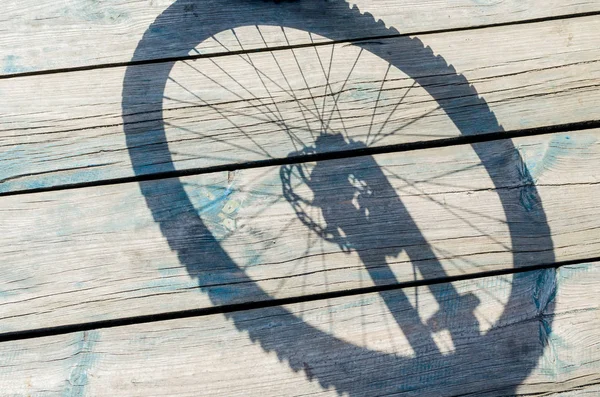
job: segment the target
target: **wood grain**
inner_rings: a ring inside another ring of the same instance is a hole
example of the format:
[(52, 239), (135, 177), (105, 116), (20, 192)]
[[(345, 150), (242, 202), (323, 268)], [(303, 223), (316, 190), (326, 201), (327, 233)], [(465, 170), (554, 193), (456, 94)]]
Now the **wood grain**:
[(590, 386), (582, 387), (575, 390), (563, 392), (559, 392), (548, 395), (552, 396), (568, 397), (589, 396), (594, 396), (600, 394), (600, 385), (592, 385)]
[[(597, 217), (600, 188), (600, 128), (441, 148), (247, 169), (133, 183), (109, 184), (114, 179), (175, 171), (205, 171), (210, 167), (325, 153), (598, 120), (600, 67), (600, 5), (597, 1), (547, 0), (460, 0), (444, 3), (397, 0), (322, 1), (172, 0), (25, 2), (5, 4), (0, 23), (0, 335), (6, 340), (20, 332), (87, 323), (137, 317), (139, 324), (95, 329), (0, 343), (0, 394), (14, 396), (175, 395), (318, 396), (589, 396), (599, 394), (600, 261), (600, 222)], [(212, 313), (166, 321), (138, 317), (217, 307)], [(17, 195), (26, 191), (88, 183), (104, 186)], [(257, 308), (254, 303), (287, 298), (288, 305)], [(526, 266), (530, 271), (491, 276), (488, 271), (508, 271)], [(570, 260), (588, 263), (551, 268), (547, 265)], [(371, 286), (405, 286), (376, 294)], [(468, 30), (478, 27), (539, 19), (547, 20)]]
[[(312, 147), (321, 132), (346, 134), (350, 139), (376, 146), (539, 127), (599, 119), (600, 43), (598, 18), (593, 17), (478, 30), (476, 41), (470, 31), (423, 36), (421, 41), (430, 47), (415, 53), (415, 39), (399, 38), (365, 42), (359, 46), (339, 45), (224, 57), (174, 63), (162, 98), (148, 97), (147, 92), (131, 87), (127, 94), (128, 113), (123, 120), (121, 105), (125, 67), (0, 80), (0, 115), (2, 119), (0, 135), (0, 193), (133, 176), (132, 165), (125, 141), (124, 122), (137, 156), (143, 159), (135, 172), (146, 175), (171, 170), (173, 165), (155, 150), (165, 144), (160, 131), (163, 124), (175, 169), (184, 170), (290, 156), (304, 147)], [(129, 71), (148, 87), (160, 85), (165, 64), (134, 66)], [(368, 51), (389, 56), (389, 60), (408, 69), (413, 79)], [(341, 150), (333, 145), (325, 145), (320, 151)]]
[[(537, 395), (568, 396), (593, 395), (599, 381), (600, 354), (596, 329), (600, 326), (599, 301), (600, 264), (591, 263), (525, 273), (515, 277), (501, 276), (452, 283), (462, 298), (475, 294), (482, 297), (475, 309), (462, 301), (450, 301), (454, 309), (447, 324), (453, 335), (411, 322), (410, 313), (416, 309), (423, 315), (438, 304), (426, 287), (397, 290), (385, 293), (398, 304), (391, 308), (382, 295), (369, 294), (262, 309), (83, 332), (0, 344), (0, 383), (5, 394), (86, 395), (126, 394), (132, 396), (166, 395), (299, 396), (310, 394), (322, 396), (363, 396), (400, 395), (404, 396), (511, 395), (526, 396)], [(484, 331), (480, 327), (482, 321), (473, 322), (473, 315), (480, 319), (500, 311), (505, 313), (494, 326)], [(395, 323), (394, 315), (399, 315), (405, 322), (402, 328)], [(510, 302), (505, 306), (498, 304), (497, 298)]]
[[(101, 1), (75, 0), (58, 3), (48, 0), (37, 1), (27, 0), (5, 4), (0, 22), (0, 73), (4, 75), (129, 61), (140, 39), (158, 15), (174, 4), (173, 0)], [(430, 1), (416, 2), (409, 0), (360, 0), (351, 3), (363, 12), (369, 12), (377, 19), (383, 18), (387, 24), (406, 34), (422, 31), (468, 27), (599, 11), (596, 1), (544, 0), (496, 2), (461, 0), (446, 4)], [(236, 29), (245, 49), (260, 49), (267, 46), (287, 45), (288, 41), (272, 33), (277, 30), (264, 25), (264, 42), (252, 25), (269, 24), (268, 12), (287, 13), (307, 13), (306, 20), (310, 21), (311, 12), (315, 5), (324, 6), (319, 2), (307, 1), (284, 4), (231, 1), (224, 8), (221, 1), (181, 1), (153, 28), (164, 36), (164, 45), (146, 51), (143, 58), (147, 60), (178, 55), (180, 50), (169, 43), (179, 39), (178, 34), (194, 25), (213, 23), (217, 41), (211, 40), (198, 47), (203, 54), (228, 52), (221, 44), (233, 50), (238, 50), (240, 44), (230, 30), (220, 33), (222, 23), (243, 15), (246, 21), (253, 21), (250, 26)], [(333, 34), (343, 29), (346, 40), (369, 36), (362, 26), (341, 23), (332, 16), (330, 29)], [(289, 44), (298, 45), (327, 40), (323, 37), (310, 36), (305, 32), (288, 29)], [(347, 9), (350, 5), (342, 0), (326, 5), (331, 8), (340, 10)], [(198, 43), (189, 43), (192, 47)]]
[[(505, 140), (468, 145), (318, 162), (302, 165), (308, 179), (299, 178), (299, 168), (271, 167), (144, 182), (145, 199), (138, 184), (132, 183), (0, 198), (0, 254), (3, 259), (0, 293), (0, 332), (4, 332), (271, 299), (438, 278), (600, 256), (600, 229), (596, 196), (600, 193), (600, 130)], [(292, 176), (282, 181), (286, 168)]]

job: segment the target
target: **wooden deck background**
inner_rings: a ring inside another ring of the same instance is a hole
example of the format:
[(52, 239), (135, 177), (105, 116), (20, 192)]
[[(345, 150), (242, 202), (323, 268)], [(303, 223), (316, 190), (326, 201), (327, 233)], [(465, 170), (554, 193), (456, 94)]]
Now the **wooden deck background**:
[[(600, 3), (596, 0), (458, 0), (450, 2), (399, 0), (322, 1), (168, 0), (149, 1), (26, 0), (5, 5), (0, 27), (0, 396), (178, 395), (183, 396), (335, 396), (600, 395)], [(320, 33), (276, 25), (278, 18), (295, 18), (307, 14), (306, 26)], [(213, 34), (198, 44), (194, 32), (200, 24)], [(222, 28), (237, 20), (256, 22), (231, 29)], [(163, 86), (159, 100), (148, 93)], [(171, 159), (162, 156), (166, 141)]]

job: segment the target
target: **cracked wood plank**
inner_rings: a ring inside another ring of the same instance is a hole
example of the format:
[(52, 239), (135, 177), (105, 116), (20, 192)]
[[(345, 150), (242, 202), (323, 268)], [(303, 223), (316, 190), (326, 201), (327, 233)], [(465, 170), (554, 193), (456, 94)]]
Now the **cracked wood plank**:
[(559, 392), (547, 394), (545, 395), (551, 397), (557, 396), (555, 397), (578, 397), (583, 396), (587, 397), (592, 396), (597, 396), (600, 392), (600, 384), (593, 384), (588, 386), (584, 386), (571, 391)]
[(131, 183), (0, 198), (0, 254), (3, 258), (0, 282), (0, 333), (224, 305), (303, 296), (421, 280), (436, 279), (600, 256), (600, 221), (597, 216), (600, 190), (600, 129), (449, 147), (307, 163), (297, 166), (269, 167), (152, 181), (140, 185)]
[[(338, 45), (239, 56), (230, 56), (175, 63), (163, 94), (154, 99), (132, 87), (127, 95), (130, 113), (123, 118), (121, 105), (125, 68), (116, 68), (0, 80), (0, 193), (127, 177), (134, 175), (125, 139), (124, 122), (128, 127), (137, 156), (143, 159), (136, 172), (145, 175), (172, 170), (171, 164), (154, 150), (165, 142), (159, 130), (162, 124), (176, 170), (186, 170), (286, 157), (313, 145), (320, 132), (343, 133), (349, 138), (372, 147), (547, 126), (600, 119), (599, 109), (600, 53), (599, 19), (593, 17), (478, 30), (476, 41), (471, 31), (423, 36), (423, 43), (432, 47), (411, 54), (416, 39), (384, 39), (358, 46)], [(144, 77), (150, 86), (158, 85), (161, 65), (135, 66), (130, 73)], [(368, 51), (398, 55), (389, 61), (404, 65), (418, 82)], [(344, 149), (326, 144), (318, 149), (323, 152)], [(446, 62), (433, 55), (442, 54)], [(489, 104), (490, 114), (481, 98)]]
[[(459, 294), (446, 302), (452, 309), (442, 330), (425, 324), (439, 306), (428, 287), (406, 288), (379, 294), (375, 293), (200, 317), (111, 328), (10, 342), (0, 343), (0, 384), (5, 394), (86, 395), (125, 394), (129, 396), (167, 395), (188, 396), (262, 396), (421, 396), (509, 395), (524, 396), (572, 396), (595, 395), (599, 385), (600, 353), (598, 338), (600, 290), (600, 264), (596, 262), (512, 275), (481, 278), (442, 285), (447, 289), (454, 289)], [(475, 307), (467, 303), (466, 296), (480, 297)], [(416, 320), (410, 316), (413, 312), (420, 313)]]
[[(173, 5), (174, 0), (101, 1), (71, 0), (58, 3), (49, 0), (12, 2), (5, 4), (0, 22), (0, 75), (126, 62), (130, 60), (139, 41), (158, 15)], [(266, 46), (300, 45), (326, 41), (326, 37), (312, 35), (293, 29), (287, 29), (287, 41), (279, 34), (279, 30), (268, 26), (272, 21), (268, 16), (270, 12), (292, 15), (302, 15), (309, 26), (314, 12), (321, 12), (324, 3), (317, 1), (307, 1), (286, 3), (229, 1), (227, 7), (217, 0), (195, 1), (182, 1), (151, 28), (163, 35), (163, 43), (146, 50), (139, 60), (149, 60), (180, 55), (181, 49), (172, 43), (181, 40), (181, 34), (194, 27), (211, 25), (215, 37), (198, 46), (198, 51), (204, 54), (216, 54), (238, 49), (262, 49)], [(416, 2), (411, 0), (360, 0), (349, 3), (340, 0), (326, 4), (331, 21), (324, 32), (346, 40), (368, 37), (368, 30), (359, 23), (341, 23), (336, 14), (346, 15), (350, 6), (358, 7), (363, 13), (368, 12), (376, 19), (384, 18), (387, 26), (397, 29), (387, 34), (408, 33), (470, 27), (581, 13), (600, 11), (597, 1), (542, 0), (490, 2), (486, 1), (458, 0), (451, 3), (427, 1)], [(242, 43), (238, 42), (226, 22), (242, 16), (245, 27), (236, 29), (237, 38), (241, 37)], [(254, 25), (262, 25), (262, 38)], [(191, 48), (199, 43), (185, 43)]]

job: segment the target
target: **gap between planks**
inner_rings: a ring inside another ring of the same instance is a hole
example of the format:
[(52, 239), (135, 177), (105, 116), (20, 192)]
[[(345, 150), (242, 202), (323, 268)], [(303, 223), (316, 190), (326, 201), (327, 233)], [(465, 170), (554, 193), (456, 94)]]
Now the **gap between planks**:
[(420, 36), (469, 31), (500, 27), (516, 26), (526, 24), (542, 23), (552, 21), (596, 16), (600, 15), (600, 11), (585, 12), (553, 16), (506, 22), (493, 23), (481, 25), (421, 31), (417, 31), (379, 36), (373, 36), (359, 37), (341, 40), (331, 40), (322, 42), (275, 46), (262, 48), (237, 50), (219, 53), (195, 54), (186, 56), (166, 57), (134, 61), (129, 61), (95, 64), (83, 66), (69, 67), (54, 69), (47, 69), (25, 72), (19, 72), (7, 74), (0, 74), (0, 80), (5, 79), (76, 72), (93, 70), (135, 66), (182, 61), (187, 61), (208, 58), (214, 58), (231, 55), (241, 55), (299, 49), (310, 47), (326, 46), (336, 44), (351, 44), (357, 42), (413, 36)]
[[(514, 395), (518, 396), (547, 395), (574, 396), (597, 390), (600, 353), (596, 336), (599, 324), (598, 289), (594, 287), (600, 279), (600, 268), (597, 262), (522, 273), (517, 277), (495, 276), (451, 283), (460, 296), (448, 302), (454, 309), (445, 324), (453, 332), (448, 335), (428, 326), (420, 334), (406, 325), (414, 325), (400, 302), (420, 309), (425, 319), (432, 317), (438, 304), (425, 288), (407, 288), (382, 294), (368, 294), (216, 315), (72, 333), (0, 344), (0, 382), (4, 391), (16, 394), (41, 390), (61, 395), (92, 395), (116, 392), (144, 396), (152, 394), (197, 395), (200, 381), (202, 395), (219, 395), (244, 396), (318, 395), (329, 396), (364, 396), (399, 395), (405, 396)], [(480, 299), (475, 310), (461, 298), (477, 295)], [(395, 314), (405, 319), (406, 324), (400, 327), (394, 321)], [(392, 297), (398, 306), (389, 306)]]
[(369, 147), (353, 150), (328, 152), (324, 153), (254, 161), (246, 163), (235, 163), (227, 165), (201, 168), (194, 168), (112, 179), (105, 179), (101, 180), (52, 186), (10, 191), (0, 191), (0, 197), (4, 197), (83, 188), (114, 185), (126, 183), (137, 183), (165, 179), (199, 175), (225, 171), (232, 172), (249, 169), (295, 164), (354, 157), (391, 153), (397, 153), (453, 146), (467, 145), (504, 140), (510, 140), (522, 137), (539, 136), (564, 132), (573, 132), (600, 129), (600, 120), (591, 120), (583, 122), (549, 126), (480, 135), (465, 136), (391, 145)]
[[(461, 135), (483, 135), (511, 131), (523, 134), (594, 127), (600, 118), (596, 104), (599, 67), (597, 36), (590, 34), (598, 25), (598, 18), (581, 18), (559, 22), (549, 22), (507, 30), (500, 28), (484, 30), (475, 44), (460, 33), (429, 36), (429, 44), (446, 57), (445, 61), (412, 39), (408, 42), (389, 39), (367, 44), (367, 50), (383, 52), (413, 48), (416, 42), (421, 50), (401, 57), (407, 68), (412, 68), (420, 84), (393, 68), (387, 76), (388, 63), (353, 46), (336, 49), (331, 80), (313, 72), (307, 90), (290, 53), (278, 60), (286, 72), (283, 80), (270, 54), (261, 54), (261, 61), (275, 84), (269, 89), (275, 106), (282, 112), (281, 117), (259, 100), (261, 96), (270, 97), (249, 73), (246, 59), (235, 55), (216, 67), (210, 62), (176, 63), (169, 77), (184, 82), (188, 92), (173, 84), (143, 112), (123, 115), (123, 79), (125, 68), (51, 76), (33, 77), (0, 82), (5, 101), (2, 105), (5, 128), (0, 139), (4, 151), (0, 156), (0, 192), (37, 191), (61, 185), (82, 186), (105, 179), (114, 183), (137, 180), (132, 175), (181, 175), (198, 173), (203, 169), (214, 171), (267, 164), (260, 161), (291, 156), (298, 150), (288, 136), (286, 128), (309, 147), (315, 142), (310, 132), (320, 126), (318, 117), (304, 112), (313, 100), (330, 113), (332, 105), (348, 117), (334, 117), (329, 129), (334, 132), (345, 131), (349, 139), (371, 146), (402, 147), (397, 145), (456, 137)], [(167, 143), (173, 157), (172, 164), (152, 157), (153, 149)], [(135, 155), (146, 159), (143, 169), (132, 170), (131, 157), (127, 147), (139, 147)], [(134, 66), (130, 72), (153, 78), (157, 65)], [(260, 93), (258, 101), (245, 95), (243, 101), (236, 97), (241, 91), (236, 82)], [(303, 95), (293, 102), (282, 87), (293, 77), (291, 84)], [(308, 66), (318, 66), (317, 54), (313, 50), (300, 53)], [(135, 93), (126, 96), (127, 102), (134, 105), (149, 98)], [(219, 87), (191, 67), (219, 78), (224, 87)], [(240, 74), (231, 82), (217, 67)], [(360, 55), (362, 67), (347, 71)], [(190, 100), (194, 106), (183, 106), (177, 102)], [(166, 138), (159, 135), (161, 124), (165, 126)], [(323, 150), (329, 152), (344, 149), (331, 146)], [(163, 107), (164, 117), (154, 117)], [(334, 89), (321, 93), (329, 83)], [(125, 130), (133, 142), (125, 142)], [(368, 135), (372, 128), (378, 139)], [(335, 51), (332, 46), (318, 51)], [(513, 43), (512, 35), (519, 37), (519, 42)], [(222, 103), (223, 98), (239, 100)]]
[[(576, 261), (600, 255), (600, 229), (596, 218), (597, 204), (592, 198), (598, 195), (600, 162), (599, 130), (572, 132), (476, 144), (482, 159), (467, 145), (408, 152), (399, 157), (393, 153), (316, 162), (337, 176), (359, 168), (376, 192), (372, 219), (365, 227), (358, 251), (390, 254), (390, 247), (398, 246), (387, 260), (394, 271), (373, 285), (368, 272), (381, 270), (379, 266), (365, 263), (373, 258), (346, 253), (334, 242), (316, 243), (321, 238), (306, 226), (283, 196), (279, 167), (213, 174), (143, 183), (150, 200), (159, 199), (163, 206), (153, 208), (158, 219), (181, 215), (201, 219), (230, 258), (227, 262), (212, 244), (204, 244), (205, 234), (182, 235), (167, 242), (136, 183), (1, 198), (2, 228), (8, 232), (0, 237), (0, 253), (9, 266), (3, 276), (3, 333), (106, 320), (206, 308), (216, 305), (202, 291), (221, 297), (218, 305), (261, 301), (403, 283), (415, 280), (411, 262), (418, 264), (419, 277), (429, 280), (523, 267)], [(181, 249), (212, 259), (189, 263), (176, 256)], [(384, 217), (376, 216), (376, 208), (387, 208), (387, 214), (394, 214), (395, 230)], [(266, 293), (259, 293), (243, 281), (246, 276), (260, 284)], [(495, 186), (480, 163), (494, 164)], [(528, 227), (511, 242), (509, 228)], [(299, 195), (310, 194), (310, 187), (301, 184), (295, 188)], [(347, 199), (333, 195), (326, 201), (343, 204)], [(381, 189), (386, 183), (378, 168), (383, 169), (392, 188)], [(415, 254), (409, 258), (400, 251), (404, 244)], [(182, 197), (176, 185), (186, 185), (188, 197)], [(402, 214), (398, 196), (414, 220)], [(436, 251), (436, 261), (429, 256), (427, 246)], [(504, 197), (508, 215), (500, 204), (499, 194)], [(542, 234), (537, 228), (547, 224), (550, 230)], [(323, 187), (313, 186), (315, 193), (328, 192)], [(227, 266), (232, 260), (239, 266), (238, 271)], [(530, 170), (526, 180), (522, 169)], [(552, 238), (553, 248), (546, 243)]]
[[(149, 3), (116, 1), (109, 3), (96, 2), (92, 4), (83, 0), (71, 0), (60, 7), (54, 2), (46, 0), (36, 2), (29, 0), (23, 3), (8, 6), (4, 11), (4, 20), (0, 22), (4, 32), (0, 47), (0, 72), (6, 74), (75, 67), (84, 67), (101, 63), (115, 64), (129, 61), (139, 40), (158, 15), (168, 8), (169, 17), (163, 17), (158, 27), (167, 35), (176, 33), (183, 23), (212, 23), (218, 31), (221, 22), (243, 15), (249, 16), (243, 25), (259, 24), (273, 10), (290, 14), (306, 14), (306, 19), (311, 20), (311, 8), (317, 6), (317, 12), (321, 12), (323, 5), (318, 2), (304, 1), (300, 3), (261, 4), (231, 1), (228, 5), (230, 16), (223, 12), (221, 1), (202, 1), (202, 14), (191, 4), (169, 0)], [(533, 1), (526, 3), (485, 3), (461, 0), (448, 4), (422, 2), (417, 5), (405, 0), (356, 0), (350, 4), (343, 1), (331, 2), (327, 4), (329, 14), (337, 16), (347, 14), (349, 7), (357, 6), (361, 13), (369, 12), (374, 22), (383, 18), (386, 24), (396, 28), (395, 32), (407, 33), (447, 31), (475, 26), (489, 26), (511, 23), (557, 19), (596, 14), (599, 6), (592, 1), (574, 2), (569, 0)], [(331, 31), (344, 30), (344, 38), (353, 39), (366, 35), (362, 27), (332, 21)], [(286, 41), (268, 39), (269, 45), (257, 36), (245, 41), (243, 48), (252, 49), (285, 45)], [(144, 55), (144, 60), (167, 57), (175, 51), (166, 43)], [(321, 37), (310, 38), (297, 32), (289, 31), (291, 44), (302, 44), (327, 40)], [(237, 45), (237, 41), (226, 34), (217, 36), (226, 47)], [(223, 47), (214, 43), (202, 49), (206, 53), (223, 53)], [(48, 44), (49, 37), (61, 46)], [(209, 21), (203, 20), (204, 15), (211, 15)]]
[(122, 318), (100, 321), (34, 329), (23, 331), (0, 333), (0, 343), (37, 338), (61, 335), (77, 332), (84, 332), (109, 328), (119, 327), (207, 316), (250, 310), (262, 309), (280, 306), (355, 296), (359, 295), (379, 293), (410, 288), (418, 288), (490, 277), (505, 276), (512, 276), (522, 273), (540, 270), (557, 269), (561, 267), (585, 264), (591, 262), (600, 262), (600, 257), (543, 264), (533, 266), (484, 272), (457, 276), (451, 276), (440, 279), (427, 279), (418, 281), (362, 288), (286, 298), (279, 298), (268, 301), (251, 302), (211, 307), (159, 313), (148, 315)]

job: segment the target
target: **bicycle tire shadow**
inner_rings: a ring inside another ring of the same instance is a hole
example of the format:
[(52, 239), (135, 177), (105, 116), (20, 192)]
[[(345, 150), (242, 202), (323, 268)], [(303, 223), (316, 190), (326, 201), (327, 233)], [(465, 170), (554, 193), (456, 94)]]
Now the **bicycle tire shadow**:
[[(239, 331), (244, 331), (267, 352), (274, 352), (295, 371), (303, 371), (308, 379), (318, 381), (321, 386), (354, 396), (394, 394), (413, 395), (451, 395), (468, 393), (515, 394), (518, 386), (536, 366), (546, 343), (541, 328), (548, 329), (551, 323), (543, 317), (544, 310), (551, 310), (554, 279), (551, 271), (515, 274), (508, 304), (495, 327), (482, 337), (472, 312), (478, 303), (472, 296), (462, 296), (446, 284), (432, 285), (432, 293), (444, 304), (434, 323), (426, 325), (416, 316), (402, 290), (383, 292), (381, 296), (409, 341), (417, 357), (411, 358), (375, 351), (354, 345), (318, 329), (300, 319), (285, 307), (273, 307), (225, 314)], [(332, 240), (357, 252), (375, 284), (386, 284), (393, 278), (385, 259), (405, 250), (411, 258), (431, 258), (423, 273), (428, 276), (442, 274), (443, 270), (401, 200), (372, 157), (365, 156), (359, 159), (343, 160), (347, 171), (336, 175), (329, 173), (327, 161), (318, 162), (307, 181), (313, 192), (326, 191), (318, 186), (332, 184), (340, 188), (315, 199), (332, 230), (342, 230), (344, 235), (332, 233)], [(277, 3), (231, 0), (226, 5), (255, 8), (252, 13), (237, 12), (222, 20), (199, 14), (191, 17), (184, 7), (191, 3), (205, 4), (210, 2), (180, 0), (159, 16), (141, 40), (132, 61), (139, 62), (161, 47), (163, 57), (185, 57), (195, 45), (219, 31), (252, 24), (286, 26), (313, 32), (334, 40), (343, 40), (349, 29), (360, 29), (374, 36), (398, 35), (397, 31), (374, 20), (341, 0), (323, 3), (316, 0)], [(197, 213), (178, 178), (139, 183), (146, 202), (169, 245), (215, 306), (225, 306), (241, 302), (249, 295), (255, 302), (272, 300), (231, 258)], [(510, 140), (472, 144), (497, 190), (510, 233), (514, 268), (528, 266), (534, 258), (536, 263), (552, 263), (554, 259), (551, 236), (541, 201), (528, 170)], [(370, 51), (410, 76), (434, 98), (463, 135), (503, 131), (493, 113), (467, 80), (416, 38), (398, 37), (394, 54), (369, 46)], [(153, 172), (155, 164), (161, 164), (161, 171), (175, 171), (161, 117), (151, 128), (139, 129), (139, 113), (162, 115), (163, 84), (149, 84), (144, 72), (130, 65), (125, 76), (123, 95), (123, 116), (130, 157), (137, 176)], [(453, 355), (441, 357), (428, 332), (431, 327), (446, 328), (457, 342)], [(314, 143), (316, 152), (364, 148), (364, 144), (347, 141), (333, 134)], [(228, 273), (235, 284), (210, 286), (207, 275), (216, 267)], [(369, 186), (370, 193), (363, 193), (358, 208), (350, 203), (355, 199), (356, 187), (348, 183), (351, 174)], [(536, 290), (528, 299), (535, 300), (536, 313), (522, 313), (523, 291), (530, 291), (533, 282)], [(167, 80), (174, 62), (166, 62), (154, 68), (154, 82)], [(389, 241), (377, 241), (382, 224), (389, 228)], [(386, 207), (379, 206), (376, 197), (394, 197)], [(365, 175), (355, 166), (359, 160), (371, 171)], [(173, 199), (177, 199), (178, 211), (167, 211)], [(458, 321), (447, 321), (454, 314)], [(381, 222), (384, 216), (393, 222)], [(174, 27), (173, 18), (181, 22)]]

